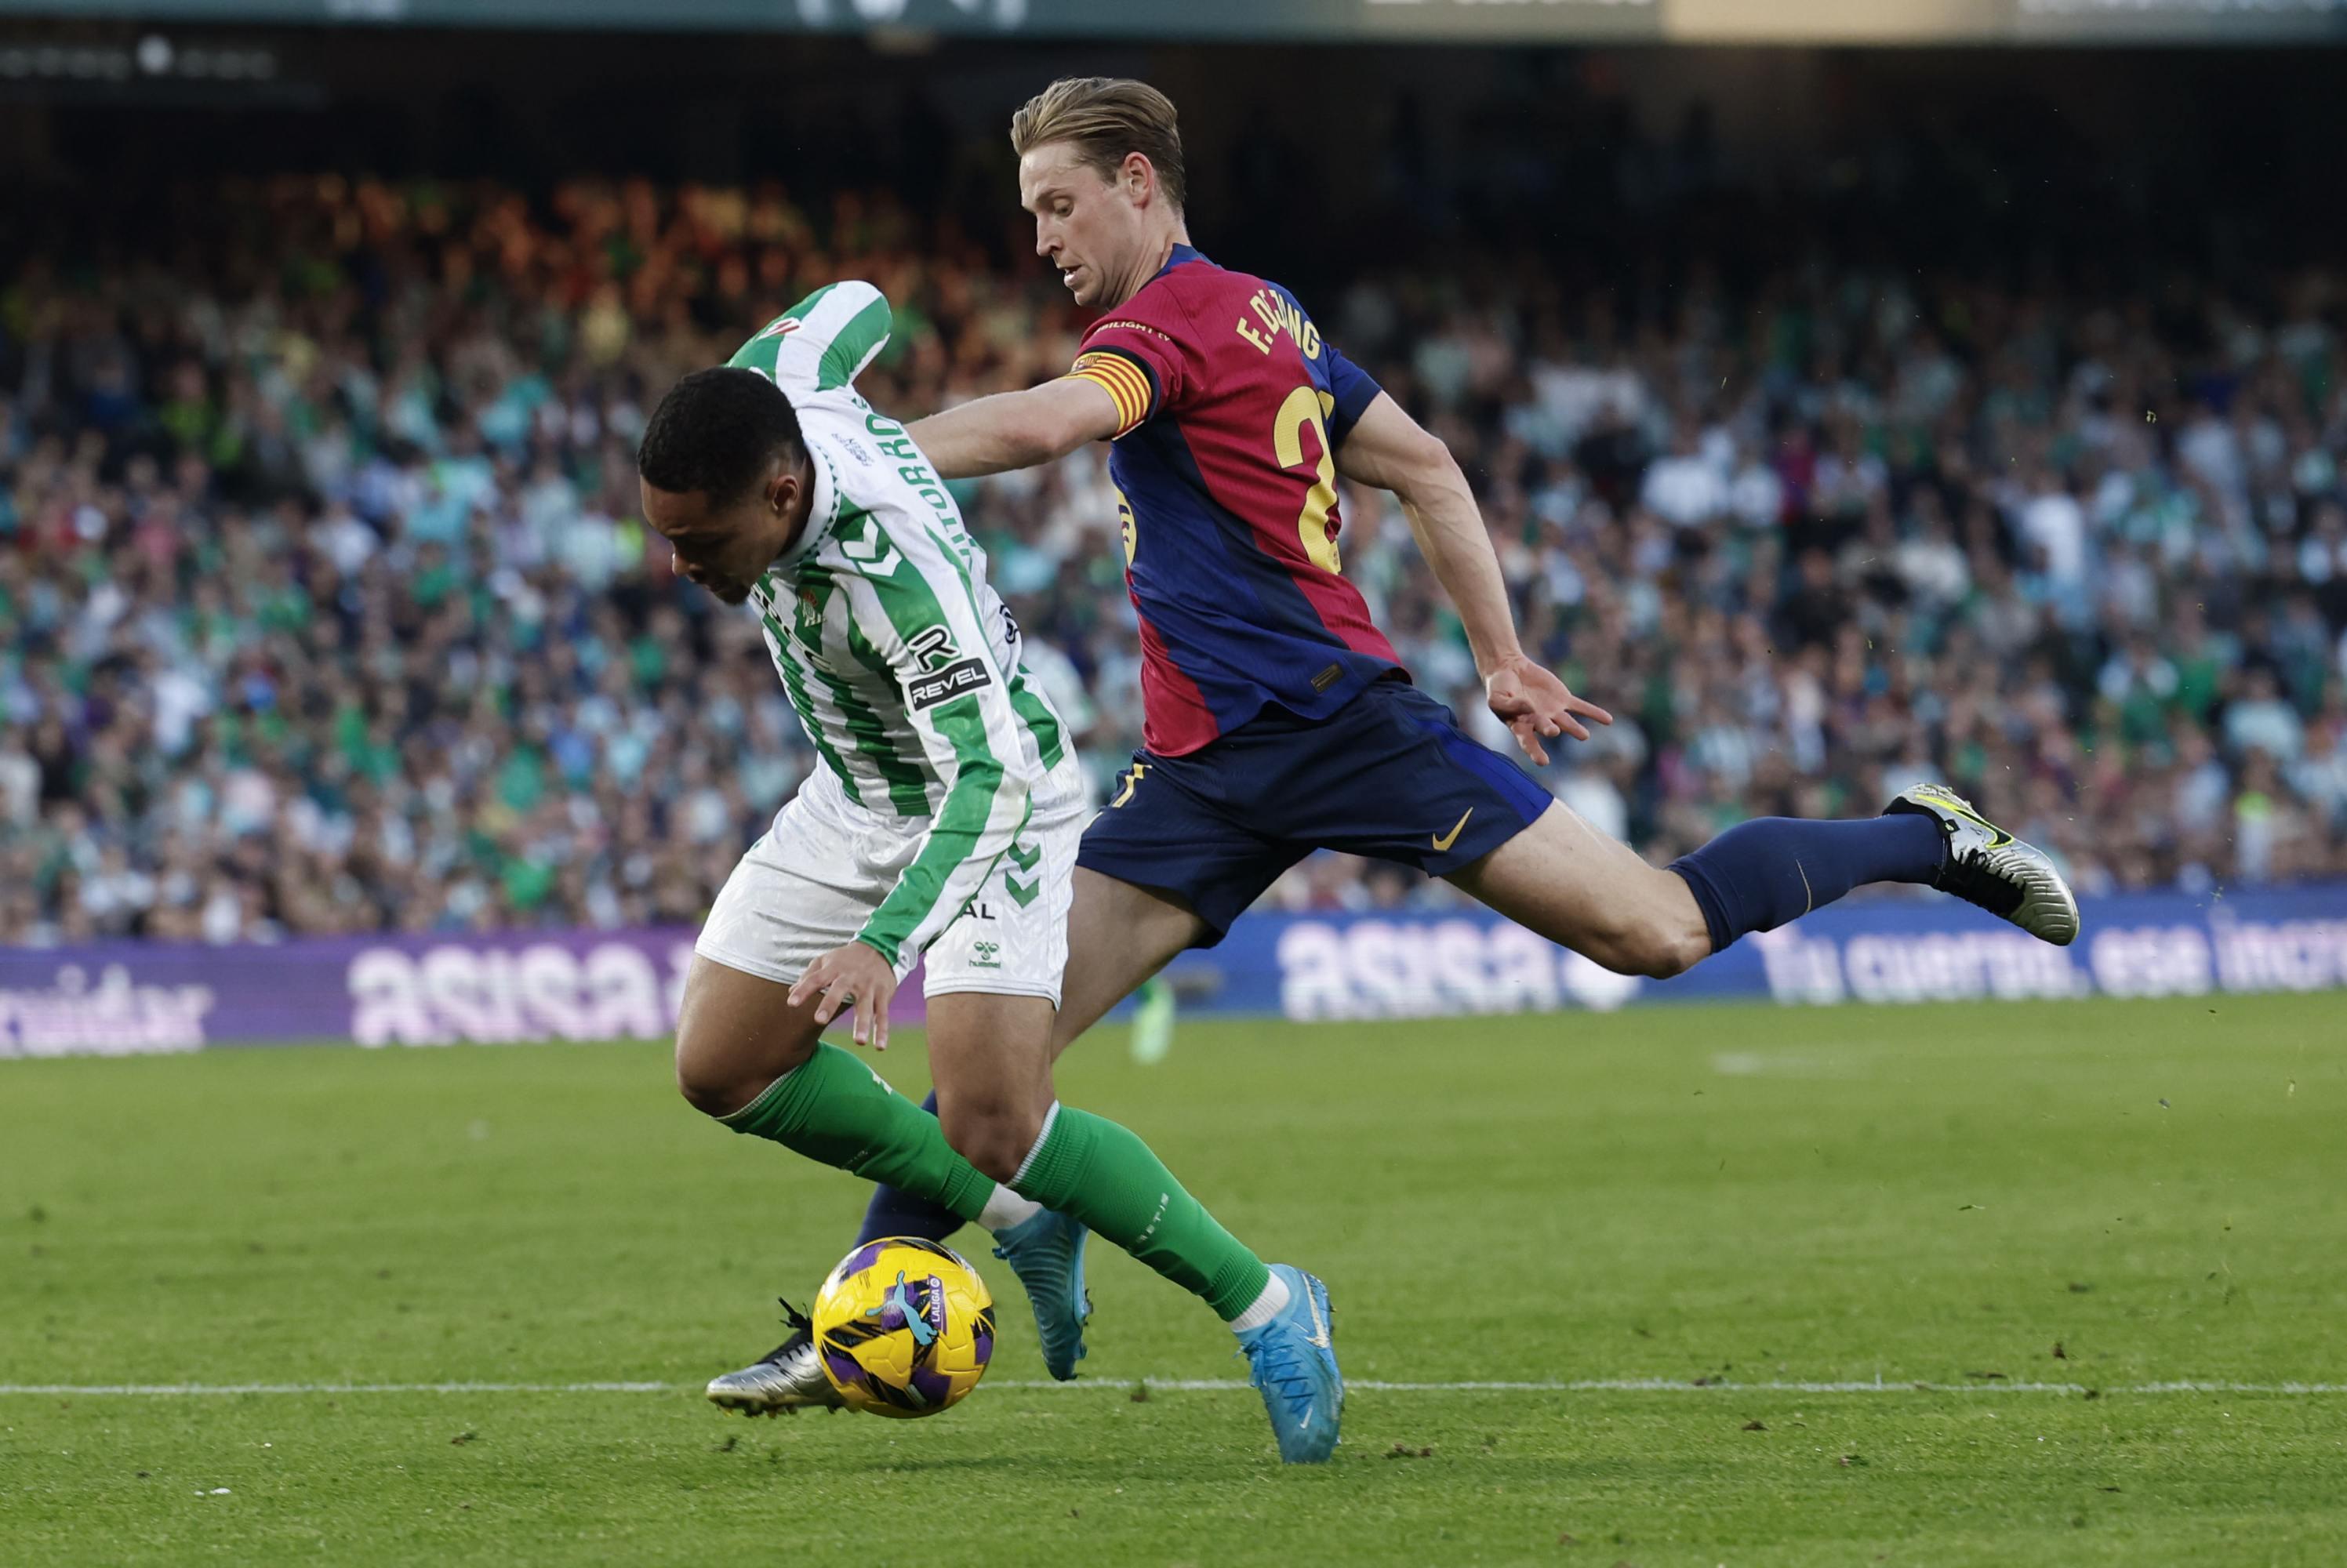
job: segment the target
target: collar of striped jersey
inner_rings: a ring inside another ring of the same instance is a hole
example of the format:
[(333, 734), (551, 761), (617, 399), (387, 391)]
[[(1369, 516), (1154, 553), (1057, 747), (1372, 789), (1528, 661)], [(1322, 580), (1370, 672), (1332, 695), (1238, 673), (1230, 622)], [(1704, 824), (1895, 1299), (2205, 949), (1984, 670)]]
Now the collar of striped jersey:
[(837, 518), (839, 497), (835, 477), (827, 453), (803, 433), (811, 478), (811, 497), (806, 520), (797, 538), (768, 567), (770, 571), (790, 572), (819, 548)]

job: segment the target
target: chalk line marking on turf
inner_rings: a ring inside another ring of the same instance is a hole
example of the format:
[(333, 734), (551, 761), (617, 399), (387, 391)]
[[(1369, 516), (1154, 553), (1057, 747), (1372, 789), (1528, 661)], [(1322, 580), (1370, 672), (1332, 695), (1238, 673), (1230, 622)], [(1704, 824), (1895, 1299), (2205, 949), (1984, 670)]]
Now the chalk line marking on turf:
[[(1348, 1380), (1348, 1390), (1406, 1393), (1494, 1392), (1506, 1393), (1635, 1392), (1665, 1393), (1942, 1394), (2044, 1393), (2066, 1395), (2251, 1394), (2287, 1396), (2347, 1394), (2347, 1383), (2288, 1381), (2278, 1383), (2166, 1381), (2092, 1389), (2086, 1384), (2000, 1380), (1953, 1384), (1915, 1381), (1704, 1381), (1651, 1378), (1559, 1381), (1469, 1381), (1438, 1382)], [(316, 1383), (51, 1385), (0, 1384), (0, 1396), (97, 1397), (101, 1396), (184, 1397), (251, 1395), (698, 1393), (699, 1384), (630, 1381), (620, 1382), (530, 1383), (472, 1382), (342, 1384)], [(1243, 1379), (1090, 1378), (1066, 1383), (1045, 1380), (995, 1379), (983, 1388), (1042, 1391), (1129, 1390), (1136, 1381), (1158, 1391), (1237, 1391), (1252, 1388)]]
[(589, 1382), (560, 1384), (448, 1382), (402, 1384), (251, 1384), (0, 1385), (0, 1395), (87, 1396), (179, 1396), (466, 1393), (565, 1394), (569, 1393), (649, 1393), (675, 1391), (687, 1385), (655, 1382)]

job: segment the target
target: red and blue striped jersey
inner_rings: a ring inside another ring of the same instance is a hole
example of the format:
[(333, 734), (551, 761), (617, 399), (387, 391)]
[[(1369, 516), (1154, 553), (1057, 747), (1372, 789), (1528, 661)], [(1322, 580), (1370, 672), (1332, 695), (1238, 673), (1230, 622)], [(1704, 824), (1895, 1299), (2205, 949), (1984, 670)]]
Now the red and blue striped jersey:
[(1389, 641), (1371, 624), (1361, 593), (1340, 575), (1335, 453), (1380, 388), (1327, 343), (1291, 293), (1276, 284), (1219, 266), (1183, 244), (1150, 282), (1088, 330), (1071, 374), (1095, 381), (1111, 394), (1121, 417), (1109, 464), (1121, 510), (1128, 588), (1139, 617), (1143, 656), (1144, 747), (1159, 755), (1184, 755), (1271, 708), (1326, 719), (1368, 683), (1401, 670)]

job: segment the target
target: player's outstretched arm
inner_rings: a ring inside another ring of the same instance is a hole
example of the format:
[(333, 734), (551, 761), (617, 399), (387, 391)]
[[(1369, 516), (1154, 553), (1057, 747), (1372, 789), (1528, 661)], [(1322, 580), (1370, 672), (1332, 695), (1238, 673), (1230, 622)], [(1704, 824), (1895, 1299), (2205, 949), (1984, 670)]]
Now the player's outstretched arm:
[(1420, 426), (1388, 395), (1380, 393), (1352, 427), (1337, 454), (1338, 470), (1355, 482), (1394, 492), (1430, 568), (1455, 604), (1493, 712), (1506, 722), (1526, 754), (1542, 765), (1550, 760), (1542, 741), (1563, 733), (1588, 739), (1582, 717), (1610, 724), (1611, 714), (1571, 692), (1553, 673), (1528, 658), (1522, 650), (1499, 563), (1465, 477), (1443, 443)]
[(1062, 377), (1027, 390), (988, 396), (910, 423), (906, 431), (942, 477), (951, 479), (978, 477), (1050, 462), (1089, 442), (1115, 436), (1121, 427), (1117, 407), (1110, 394), (1094, 380)]

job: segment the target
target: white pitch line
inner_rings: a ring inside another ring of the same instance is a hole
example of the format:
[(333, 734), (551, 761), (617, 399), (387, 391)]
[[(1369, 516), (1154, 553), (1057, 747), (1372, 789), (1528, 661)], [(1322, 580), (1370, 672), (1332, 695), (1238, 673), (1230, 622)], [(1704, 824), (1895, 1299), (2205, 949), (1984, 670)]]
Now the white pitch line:
[(650, 1393), (672, 1391), (688, 1386), (661, 1382), (586, 1382), (561, 1384), (447, 1382), (404, 1384), (246, 1384), (0, 1385), (0, 1395), (79, 1396), (179, 1396), (466, 1393), (564, 1394), (569, 1393)]
[[(2347, 1383), (2291, 1381), (2280, 1383), (2168, 1381), (2094, 1389), (2086, 1384), (1995, 1380), (1953, 1384), (1915, 1381), (1691, 1381), (1651, 1378), (1557, 1381), (1468, 1381), (1439, 1382), (1348, 1380), (1349, 1391), (1437, 1393), (1460, 1392), (1553, 1393), (1589, 1392), (1878, 1394), (1928, 1393), (2018, 1393), (2140, 1395), (2235, 1393), (2289, 1396), (2347, 1394)], [(474, 1382), (350, 1384), (209, 1384), (28, 1385), (0, 1384), (0, 1396), (97, 1397), (101, 1396), (182, 1397), (258, 1395), (656, 1393), (702, 1391), (699, 1384), (631, 1381), (548, 1384)], [(1129, 1380), (1091, 1378), (1065, 1383), (1045, 1380), (997, 1379), (982, 1387), (1038, 1391), (1128, 1391), (1138, 1382), (1156, 1391), (1237, 1391), (1252, 1386), (1238, 1379), (1143, 1378)]]

